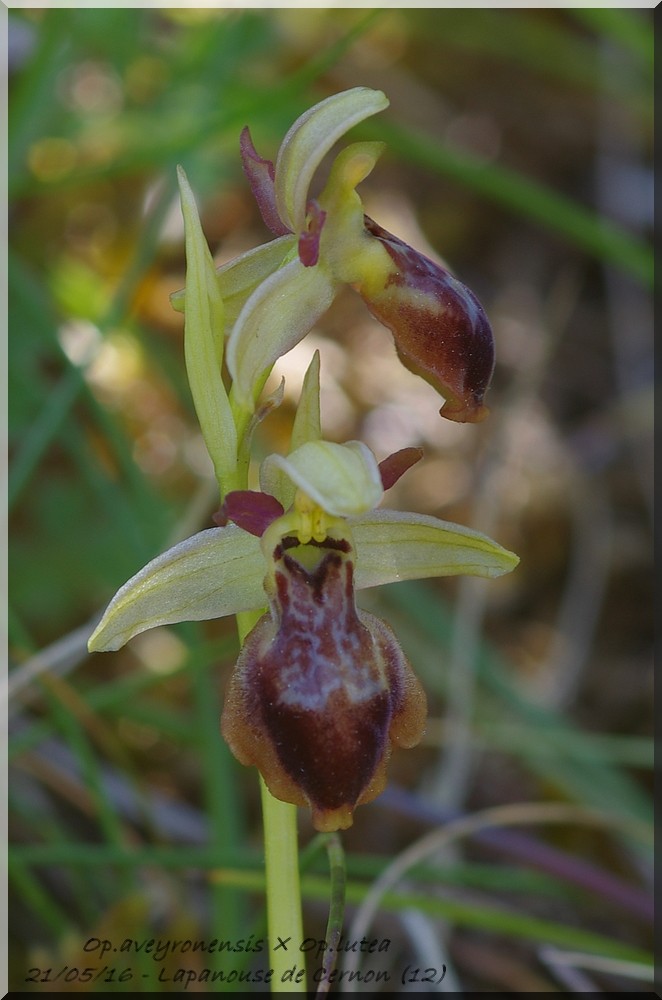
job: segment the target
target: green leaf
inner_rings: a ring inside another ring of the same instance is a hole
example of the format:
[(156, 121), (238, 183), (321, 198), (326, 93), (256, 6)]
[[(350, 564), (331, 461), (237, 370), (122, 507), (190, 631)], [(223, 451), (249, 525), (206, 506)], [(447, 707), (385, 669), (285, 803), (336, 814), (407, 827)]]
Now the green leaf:
[(203, 234), (194, 198), (183, 169), (179, 166), (178, 174), (186, 237), (187, 278), (186, 284), (185, 339), (185, 356), (187, 373), (196, 411), (204, 439), (213, 464), (221, 493), (229, 487), (235, 473), (237, 458), (237, 435), (233, 417), (221, 373), (224, 328), (223, 305), (212, 258)]

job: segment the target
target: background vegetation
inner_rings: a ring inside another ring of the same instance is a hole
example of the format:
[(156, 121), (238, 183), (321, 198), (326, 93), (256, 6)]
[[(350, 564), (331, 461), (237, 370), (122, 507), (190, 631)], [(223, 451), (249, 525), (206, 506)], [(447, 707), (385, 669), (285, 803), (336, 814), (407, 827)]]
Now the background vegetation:
[[(365, 959), (364, 969), (386, 970), (396, 991), (404, 968), (449, 966), (443, 990), (522, 992), (639, 991), (649, 988), (652, 635), (651, 569), (652, 381), (650, 311), (651, 91), (652, 43), (646, 10), (221, 10), (78, 9), (10, 10), (10, 735), (10, 989), (61, 990), (53, 978), (62, 968), (133, 968), (134, 981), (65, 982), (68, 991), (181, 991), (179, 984), (158, 982), (158, 970), (265, 967), (261, 954), (102, 955), (83, 949), (89, 939), (258, 939), (264, 934), (260, 819), (256, 774), (233, 761), (218, 732), (221, 697), (237, 648), (233, 624), (225, 620), (148, 632), (117, 654), (86, 655), (89, 628), (119, 585), (168, 544), (210, 524), (214, 487), (185, 381), (181, 317), (169, 309), (168, 294), (183, 285), (183, 234), (175, 190), (175, 165), (182, 162), (199, 200), (206, 234), (218, 263), (267, 238), (238, 162), (238, 134), (247, 122), (262, 155), (273, 155), (285, 130), (303, 109), (332, 92), (360, 84), (385, 90), (392, 107), (355, 134), (385, 139), (388, 151), (363, 189), (370, 213), (384, 227), (444, 260), (479, 294), (494, 324), (498, 356), (489, 421), (475, 428), (443, 423), (433, 391), (396, 364), (391, 340), (348, 290), (308, 341), (282, 361), (286, 402), (261, 428), (263, 453), (284, 449), (303, 371), (315, 345), (322, 353), (324, 426), (331, 439), (366, 439), (380, 458), (402, 446), (422, 445), (427, 457), (394, 491), (393, 504), (474, 525), (521, 554), (519, 570), (499, 582), (439, 581), (367, 592), (365, 605), (393, 622), (430, 699), (431, 721), (423, 747), (394, 757), (388, 793), (360, 811), (344, 840), (349, 868), (347, 937), (360, 939), (357, 908), (386, 866), (410, 850), (413, 866), (382, 895), (366, 936), (392, 942), (387, 952)], [(306, 933), (323, 937), (328, 899), (326, 856), (302, 812)], [(33, 967), (53, 970), (50, 982), (25, 982)], [(446, 842), (415, 848), (434, 829)]]

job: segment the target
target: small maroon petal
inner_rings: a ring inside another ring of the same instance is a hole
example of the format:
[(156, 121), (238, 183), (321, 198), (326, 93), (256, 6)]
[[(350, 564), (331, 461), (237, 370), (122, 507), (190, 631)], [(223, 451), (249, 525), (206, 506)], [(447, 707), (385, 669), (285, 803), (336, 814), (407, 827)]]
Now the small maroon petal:
[(314, 199), (307, 204), (307, 229), (299, 236), (298, 247), (299, 259), (305, 267), (315, 266), (319, 258), (320, 237), (327, 214)]
[(282, 222), (277, 211), (274, 185), (275, 169), (272, 161), (261, 158), (257, 153), (252, 142), (248, 125), (242, 131), (240, 138), (240, 149), (243, 167), (245, 173), (248, 179), (265, 225), (277, 236), (287, 235), (290, 231)]
[(382, 461), (378, 466), (384, 491), (390, 489), (400, 478), (403, 474), (423, 457), (423, 450), (419, 448), (409, 447), (400, 450), (392, 454)]
[(407, 368), (427, 381), (445, 397), (446, 401), (440, 412), (443, 417), (460, 422), (479, 422), (489, 412), (483, 401), (494, 369), (494, 342), (489, 322), (476, 296), (445, 269), (383, 229), (366, 216), (365, 229), (383, 245), (393, 261), (393, 269), (382, 289), (365, 294), (360, 285), (356, 287), (373, 315), (392, 331), (399, 358)]
[(224, 526), (231, 520), (244, 530), (260, 538), (270, 524), (284, 513), (284, 508), (276, 498), (266, 493), (245, 490), (247, 491), (234, 491), (227, 494), (220, 510), (213, 514), (212, 518), (217, 525)]

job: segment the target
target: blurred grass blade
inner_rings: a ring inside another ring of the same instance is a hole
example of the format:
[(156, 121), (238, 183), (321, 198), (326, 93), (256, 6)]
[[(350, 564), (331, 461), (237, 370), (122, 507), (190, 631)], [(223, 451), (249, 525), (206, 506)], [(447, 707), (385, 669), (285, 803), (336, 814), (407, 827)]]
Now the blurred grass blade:
[(361, 129), (366, 133), (386, 141), (389, 148), (410, 162), (453, 180), (482, 196), (544, 226), (600, 260), (617, 265), (648, 287), (653, 284), (653, 258), (651, 249), (618, 226), (537, 182), (504, 166), (485, 161), (470, 153), (456, 149), (397, 124), (381, 121), (378, 126), (366, 122)]
[(652, 79), (654, 68), (654, 38), (650, 16), (645, 9), (633, 9), (586, 7), (572, 8), (571, 15), (595, 31), (598, 36), (604, 41), (608, 40), (614, 44), (628, 50), (638, 60), (648, 77)]

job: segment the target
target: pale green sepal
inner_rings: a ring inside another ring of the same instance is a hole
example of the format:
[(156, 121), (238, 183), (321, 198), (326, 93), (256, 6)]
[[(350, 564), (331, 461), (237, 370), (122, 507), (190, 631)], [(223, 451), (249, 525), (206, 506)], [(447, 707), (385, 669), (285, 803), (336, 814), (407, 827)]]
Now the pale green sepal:
[(471, 529), (426, 515), (384, 509), (371, 512), (359, 518), (350, 518), (350, 523), (356, 547), (356, 588), (365, 588), (405, 580), (465, 574), (486, 577), (496, 577), (511, 571), (517, 566), (520, 558), (484, 535)]
[(247, 300), (263, 281), (285, 264), (297, 254), (297, 241), (295, 235), (285, 235), (247, 252), (217, 269), (217, 278), (226, 312), (226, 326), (228, 330), (233, 326)]
[[(290, 445), (290, 451), (294, 451), (304, 443), (321, 439), (320, 391), (320, 358), (319, 351), (315, 351), (305, 375), (298, 405), (293, 422)], [(263, 463), (260, 470), (260, 487), (263, 492), (268, 493), (277, 498), (286, 510), (293, 504), (296, 486), (280, 467), (272, 463)]]
[(250, 297), (241, 312), (228, 339), (227, 364), (233, 379), (233, 390), (241, 406), (251, 408), (264, 383), (266, 376), (277, 359), (296, 345), (312, 328), (320, 316), (329, 308), (335, 293), (335, 286), (321, 263), (314, 267), (304, 267), (299, 260), (295, 259), (264, 280)]
[(363, 443), (356, 441), (340, 444), (318, 440), (305, 443), (286, 457), (270, 455), (263, 464), (267, 467), (267, 474), (270, 464), (280, 468), (293, 482), (300, 489), (326, 512), (337, 517), (349, 517), (372, 509), (382, 499), (383, 489), (378, 466), (374, 455)]
[(88, 643), (89, 651), (117, 650), (134, 636), (153, 627), (185, 621), (196, 621), (220, 617), (261, 607), (266, 602), (263, 587), (265, 566), (258, 538), (232, 524), (225, 527), (207, 529), (187, 539), (157, 557), (145, 566), (116, 593)]
[[(295, 235), (285, 235), (244, 253), (215, 269), (225, 311), (226, 330), (233, 325), (247, 299), (263, 280), (285, 263), (296, 250), (297, 241)], [(170, 302), (175, 310), (184, 313), (186, 290), (181, 289), (170, 294)]]
[(313, 175), (324, 157), (340, 137), (361, 121), (387, 108), (390, 102), (382, 92), (363, 87), (357, 87), (328, 97), (307, 111), (292, 125), (281, 145), (275, 166), (275, 192), (278, 211), (283, 223), (297, 233), (302, 231), (305, 221), (308, 191)]
[(202, 230), (194, 197), (183, 169), (178, 166), (178, 174), (182, 208), (184, 218), (187, 267), (186, 283), (185, 336), (184, 343), (187, 375), (196, 411), (204, 439), (213, 464), (219, 487), (235, 473), (237, 442), (236, 430), (227, 394), (221, 377), (224, 331), (223, 304), (211, 255)]

